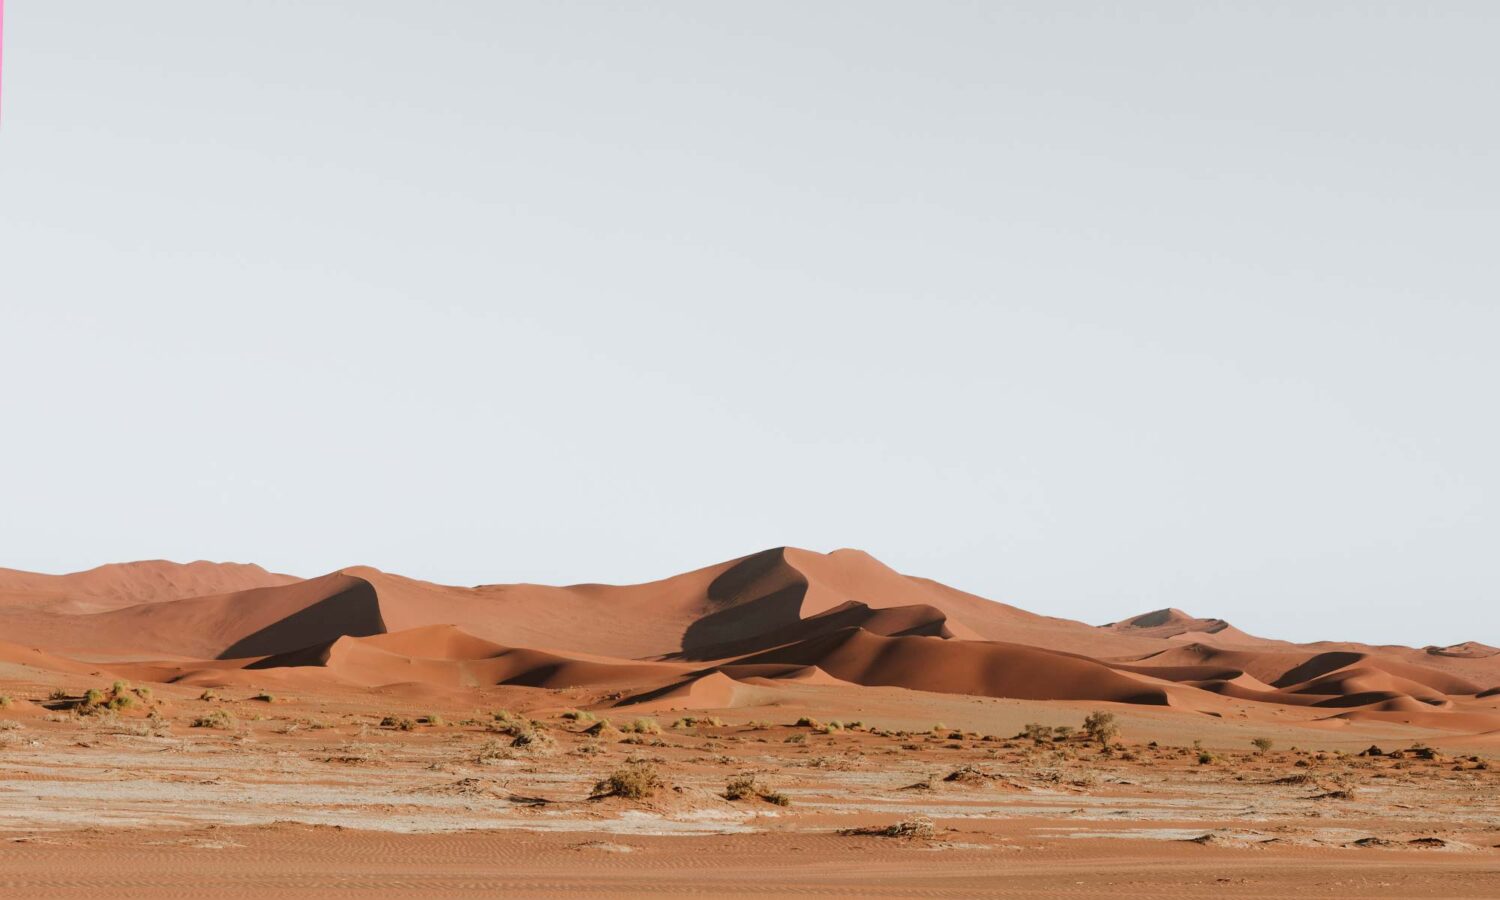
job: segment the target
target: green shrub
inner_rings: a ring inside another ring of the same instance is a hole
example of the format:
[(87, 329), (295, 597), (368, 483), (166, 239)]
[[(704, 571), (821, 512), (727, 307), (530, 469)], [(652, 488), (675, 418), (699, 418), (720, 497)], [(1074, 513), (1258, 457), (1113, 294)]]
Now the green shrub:
[(1271, 739), (1263, 737), (1258, 737), (1251, 740), (1252, 745), (1256, 748), (1258, 752), (1263, 754), (1269, 751), (1274, 745)]

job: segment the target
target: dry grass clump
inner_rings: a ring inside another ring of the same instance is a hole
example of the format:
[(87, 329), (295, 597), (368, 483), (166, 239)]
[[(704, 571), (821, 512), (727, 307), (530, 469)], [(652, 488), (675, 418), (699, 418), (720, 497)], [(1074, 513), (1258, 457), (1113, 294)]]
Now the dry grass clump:
[(646, 799), (652, 796), (664, 785), (656, 767), (649, 763), (632, 763), (618, 769), (595, 783), (591, 796), (595, 799), (616, 796), (634, 800)]
[(270, 703), (276, 702), (276, 698), (273, 694), (263, 691), (258, 693), (254, 697), (250, 698), (255, 701)]
[(198, 699), (201, 701), (209, 702), (216, 701), (220, 698), (217, 692), (212, 689), (205, 689), (200, 695)]
[(393, 715), (387, 715), (382, 718), (380, 722), (380, 727), (391, 728), (401, 731), (413, 731), (416, 726), (416, 722), (410, 718)]
[(742, 775), (731, 779), (727, 784), (724, 796), (727, 800), (736, 801), (743, 799), (758, 799), (779, 806), (790, 806), (790, 800), (783, 794), (773, 790), (761, 783), (751, 775)]
[(433, 727), (442, 727), (447, 724), (445, 719), (439, 714), (429, 714), (420, 719), (423, 723)]
[(1197, 754), (1197, 761), (1199, 765), (1212, 765), (1216, 760), (1215, 754), (1205, 749), (1200, 749)]
[(192, 721), (192, 727), (224, 730), (231, 729), (236, 723), (235, 717), (227, 711), (222, 709), (217, 709), (196, 718)]
[(619, 741), (624, 736), (622, 731), (614, 726), (608, 719), (601, 719), (586, 729), (584, 733), (599, 740)]
[(843, 829), (838, 832), (842, 835), (855, 836), (871, 836), (908, 839), (930, 839), (936, 836), (936, 828), (932, 820), (924, 816), (918, 816), (911, 819), (898, 822), (888, 826), (878, 826)]
[[(724, 723), (719, 717), (707, 716), (699, 717), (685, 716), (673, 722), (670, 728), (677, 729), (683, 729), (697, 727), (723, 727)], [(769, 723), (762, 722), (758, 723), (750, 723), (751, 728), (767, 728), (771, 727)]]
[(804, 727), (817, 729), (821, 727), (821, 723), (817, 719), (806, 716), (802, 716), (795, 722), (793, 727)]
[(511, 743), (511, 749), (518, 751), (536, 755), (543, 755), (555, 752), (556, 748), (556, 741), (545, 732), (535, 728), (525, 728), (516, 733)]
[(639, 734), (661, 734), (662, 730), (658, 722), (654, 719), (642, 718), (638, 718), (633, 722), (623, 726), (622, 730), (628, 732)]
[(567, 710), (561, 713), (561, 717), (568, 720), (583, 722), (584, 721), (592, 722), (597, 720), (597, 716), (593, 712), (578, 710)]
[(13, 700), (11, 696), (3, 694), (0, 694), (0, 708), (10, 708), (13, 704)]

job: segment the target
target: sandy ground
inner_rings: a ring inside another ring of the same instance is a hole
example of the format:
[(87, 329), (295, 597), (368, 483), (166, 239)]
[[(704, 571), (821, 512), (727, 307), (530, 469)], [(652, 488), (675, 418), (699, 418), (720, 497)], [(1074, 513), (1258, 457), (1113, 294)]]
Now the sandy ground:
[[(440, 700), (365, 689), (265, 701), (229, 688), (210, 701), (187, 689), (158, 685), (122, 712), (86, 715), (45, 708), (52, 685), (10, 683), (5, 692), (37, 703), (0, 710), (0, 897), (392, 897), (595, 892), (615, 896), (775, 894), (833, 896), (992, 896), (1500, 897), (1500, 774), (1490, 748), (1432, 746), (1423, 751), (1402, 728), (1252, 725), (1116, 705), (1122, 747), (1107, 754), (1081, 733), (1037, 741), (1014, 737), (1026, 721), (1077, 725), (1093, 707), (922, 694), (898, 689), (780, 691), (778, 705), (717, 712), (722, 723), (675, 723), (678, 713), (647, 714), (644, 732), (585, 733), (597, 722), (561, 714), (599, 698), (584, 693), (512, 688)], [(593, 797), (598, 779), (642, 765), (663, 781), (648, 798)], [(789, 803), (724, 798), (729, 780), (745, 775)], [(893, 837), (846, 833), (926, 819), (932, 833)], [(863, 721), (842, 729), (795, 725), (801, 717)], [(541, 750), (512, 746), (519, 732), (543, 734)], [(224, 729), (192, 725), (218, 710), (228, 714)], [(1274, 741), (1267, 753), (1249, 747), (1250, 728)], [(628, 710), (599, 711), (623, 727), (637, 718)], [(1401, 755), (1358, 756), (1372, 742)]]

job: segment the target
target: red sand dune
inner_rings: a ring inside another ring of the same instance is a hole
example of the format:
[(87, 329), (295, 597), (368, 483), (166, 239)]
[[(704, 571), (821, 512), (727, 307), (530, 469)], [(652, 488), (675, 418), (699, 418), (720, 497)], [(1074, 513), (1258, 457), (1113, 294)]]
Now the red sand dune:
[(656, 582), (631, 586), (437, 585), (357, 566), (305, 580), (237, 564), (136, 562), (57, 577), (0, 569), (0, 664), (82, 674), (106, 671), (144, 680), (223, 684), (263, 681), (455, 691), (505, 684), (549, 688), (598, 685), (624, 703), (653, 708), (719, 708), (739, 705), (778, 685), (804, 683), (855, 690), (865, 686), (1044, 700), (1086, 700), (1153, 705), (1219, 713), (1230, 701), (1327, 711), (1329, 717), (1388, 720), (1474, 733), (1500, 728), (1500, 707), (1483, 697), (1500, 681), (1500, 651), (1474, 642), (1442, 648), (1373, 647), (1357, 644), (1300, 645), (1248, 636), (1224, 622), (1167, 608), (1100, 627), (1039, 615), (893, 570), (860, 551), (815, 552), (779, 547)]

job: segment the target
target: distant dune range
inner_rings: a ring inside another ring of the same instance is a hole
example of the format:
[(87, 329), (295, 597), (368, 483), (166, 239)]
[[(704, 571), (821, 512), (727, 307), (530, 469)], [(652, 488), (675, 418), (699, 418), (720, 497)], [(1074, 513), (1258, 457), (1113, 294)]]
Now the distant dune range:
[(242, 564), (137, 562), (57, 576), (0, 569), (0, 663), (76, 674), (104, 673), (158, 682), (210, 685), (263, 683), (458, 692), (502, 685), (600, 688), (611, 704), (665, 709), (726, 708), (760, 702), (778, 685), (876, 686), (1008, 698), (1141, 704), (1214, 716), (1233, 708), (1312, 711), (1313, 721), (1374, 720), (1476, 735), (1500, 730), (1500, 650), (1477, 643), (1421, 648), (1335, 643), (1297, 644), (1251, 636), (1218, 619), (1202, 619), (1168, 608), (1103, 626), (1043, 616), (894, 571), (860, 551), (815, 552), (777, 548), (655, 582), (632, 586), (437, 585), (357, 566), (306, 580)]

